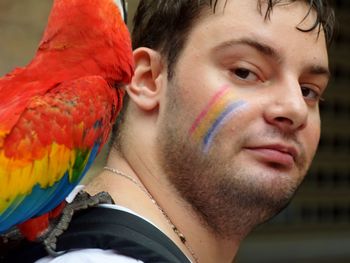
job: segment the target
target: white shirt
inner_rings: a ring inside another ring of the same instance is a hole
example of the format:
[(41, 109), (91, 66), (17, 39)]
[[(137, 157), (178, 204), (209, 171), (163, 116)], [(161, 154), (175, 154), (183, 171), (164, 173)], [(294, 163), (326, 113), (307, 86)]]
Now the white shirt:
[(84, 249), (78, 250), (68, 252), (58, 257), (46, 257), (36, 261), (35, 263), (101, 263), (105, 262), (112, 263), (141, 263), (144, 261), (137, 260), (123, 255), (119, 255), (117, 251), (112, 250), (92, 249)]

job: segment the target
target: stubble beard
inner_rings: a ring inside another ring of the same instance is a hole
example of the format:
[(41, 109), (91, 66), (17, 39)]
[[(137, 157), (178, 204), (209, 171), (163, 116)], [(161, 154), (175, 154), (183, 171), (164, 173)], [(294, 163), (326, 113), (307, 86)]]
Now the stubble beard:
[[(162, 167), (170, 182), (181, 197), (190, 204), (204, 225), (215, 235), (221, 238), (230, 239), (239, 237), (243, 238), (255, 227), (273, 217), (287, 206), (300, 184), (302, 180), (292, 180), (290, 176), (284, 176), (275, 185), (259, 184), (255, 179), (264, 177), (264, 174), (253, 174), (257, 172), (247, 167), (243, 167), (228, 155), (224, 156), (218, 155), (220, 146), (214, 145), (209, 153), (204, 153), (199, 145), (190, 140), (181, 126), (182, 122), (178, 120), (179, 112), (174, 104), (169, 107), (159, 138), (159, 154)], [(304, 174), (307, 168), (303, 167)]]

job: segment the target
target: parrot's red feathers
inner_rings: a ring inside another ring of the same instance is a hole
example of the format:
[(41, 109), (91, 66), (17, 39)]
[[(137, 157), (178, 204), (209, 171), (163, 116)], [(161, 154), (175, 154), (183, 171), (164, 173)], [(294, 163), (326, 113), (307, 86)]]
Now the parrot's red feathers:
[[(13, 226), (31, 218), (50, 211), (60, 203), (76, 185), (90, 166), (98, 153), (106, 142), (117, 115), (121, 109), (124, 90), (118, 87), (130, 82), (134, 68), (132, 54), (131, 42), (128, 30), (113, 0), (55, 0), (43, 38), (32, 61), (25, 67), (15, 69), (0, 79), (0, 234)], [(28, 228), (32, 222), (20, 227), (31, 237), (35, 236)], [(36, 222), (47, 220), (44, 216)]]
[(54, 219), (59, 217), (66, 204), (67, 203), (63, 202), (61, 204), (51, 211), (50, 212), (26, 221), (26, 222), (19, 224), (18, 227), (22, 233), (24, 233), (27, 239), (31, 241), (35, 241), (40, 235), (45, 233), (45, 232), (48, 228), (50, 219)]
[(129, 83), (133, 72), (133, 63), (129, 33), (120, 15), (115, 15), (119, 12), (112, 0), (76, 0), (72, 1), (56, 0), (50, 15), (48, 25), (35, 57), (26, 68), (18, 68), (0, 79), (0, 99), (1, 103), (0, 112), (0, 140), (9, 133), (33, 97), (41, 96), (64, 80), (70, 80), (89, 75), (96, 75), (101, 76), (111, 83)]

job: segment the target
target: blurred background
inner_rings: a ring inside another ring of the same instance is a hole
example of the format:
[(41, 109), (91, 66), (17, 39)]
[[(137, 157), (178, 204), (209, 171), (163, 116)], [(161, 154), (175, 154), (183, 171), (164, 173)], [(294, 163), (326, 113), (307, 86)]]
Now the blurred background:
[[(325, 95), (325, 101), (321, 103), (322, 126), (323, 130), (317, 157), (304, 183), (288, 208), (273, 220), (257, 228), (243, 243), (235, 263), (350, 263), (350, 109), (350, 0), (333, 0), (338, 20), (338, 30), (330, 55), (333, 78)], [(53, 0), (0, 0), (0, 76), (17, 66), (25, 66), (33, 56), (42, 34)], [(106, 157), (106, 149), (89, 173), (89, 179), (100, 171)], [(138, 0), (129, 0), (128, 4), (130, 24)]]

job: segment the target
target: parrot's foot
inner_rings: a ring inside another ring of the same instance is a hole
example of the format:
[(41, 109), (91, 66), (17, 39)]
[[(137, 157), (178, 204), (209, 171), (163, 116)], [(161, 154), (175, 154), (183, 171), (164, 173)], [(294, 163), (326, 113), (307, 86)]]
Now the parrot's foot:
[(68, 228), (73, 216), (75, 212), (93, 207), (99, 204), (114, 204), (113, 200), (110, 195), (106, 192), (101, 192), (91, 197), (87, 192), (81, 191), (75, 198), (73, 202), (66, 205), (58, 222), (47, 235), (43, 241), (44, 246), (49, 255), (54, 256), (58, 256), (66, 252), (56, 252), (57, 244), (57, 238), (64, 233), (64, 231)]
[(0, 235), (0, 262), (3, 262), (2, 256), (7, 254), (8, 252), (9, 251), (17, 247), (23, 239), (23, 237), (20, 232), (16, 227), (13, 227), (5, 233), (1, 234)]

